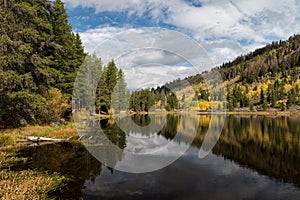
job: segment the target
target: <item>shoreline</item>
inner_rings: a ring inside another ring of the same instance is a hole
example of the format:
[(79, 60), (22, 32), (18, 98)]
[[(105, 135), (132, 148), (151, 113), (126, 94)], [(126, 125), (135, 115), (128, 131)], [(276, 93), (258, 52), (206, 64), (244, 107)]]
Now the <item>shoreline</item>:
[(187, 114), (206, 115), (250, 115), (269, 116), (300, 116), (300, 110), (298, 111), (278, 111), (274, 110), (268, 111), (269, 110), (263, 111), (196, 111), (190, 110), (192, 111), (183, 110), (181, 111), (175, 111), (157, 112), (153, 111), (151, 112), (133, 113), (127, 114), (107, 115), (98, 115), (95, 117), (102, 118), (109, 118), (119, 116), (125, 116), (142, 115), (146, 115), (153, 114), (157, 115), (172, 114)]
[(269, 116), (300, 116), (300, 111), (235, 111), (217, 112), (219, 111), (213, 112), (209, 112), (201, 111), (196, 113), (203, 115), (207, 115), (211, 114), (218, 115), (252, 115)]

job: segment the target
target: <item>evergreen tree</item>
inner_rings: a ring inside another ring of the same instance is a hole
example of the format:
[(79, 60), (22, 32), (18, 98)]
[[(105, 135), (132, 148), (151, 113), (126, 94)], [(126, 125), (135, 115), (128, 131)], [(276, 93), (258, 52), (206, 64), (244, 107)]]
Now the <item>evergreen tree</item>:
[(154, 94), (150, 91), (147, 89), (143, 89), (140, 91), (136, 91), (131, 94), (130, 101), (130, 109), (140, 112), (141, 111), (146, 111), (146, 112), (150, 111), (152, 107), (155, 103)]
[(285, 95), (286, 97), (284, 86), (286, 82), (283, 80), (285, 79), (283, 79), (280, 84), (279, 86), (279, 90), (278, 99), (281, 100), (285, 99)]
[(112, 61), (108, 63), (103, 72), (100, 78), (99, 84), (97, 89), (100, 95), (98, 100), (99, 102), (99, 111), (102, 112), (107, 113), (108, 111), (111, 107), (111, 96), (114, 89), (117, 83), (117, 75), (118, 70), (114, 61), (113, 59)]
[(83, 108), (91, 113), (97, 112), (96, 111), (99, 105), (98, 102), (99, 94), (100, 96), (97, 86), (98, 86), (99, 78), (102, 74), (103, 73), (101, 60), (94, 54), (93, 56), (88, 55), (82, 64), (82, 65), (79, 71), (78, 71), (75, 89), (73, 92), (73, 102), (75, 103), (75, 107), (78, 111), (79, 110)]
[(160, 95), (160, 99), (159, 99), (161, 102), (161, 108), (160, 106), (161, 109), (165, 107), (165, 102), (166, 102), (165, 100), (166, 96), (165, 87), (162, 87)]
[(173, 93), (171, 93), (167, 98), (167, 103), (168, 107), (165, 108), (169, 111), (177, 109), (179, 109), (179, 102), (175, 94)]
[[(77, 70), (85, 57), (79, 36), (75, 36), (72, 32), (71, 27), (68, 23), (66, 11), (62, 2), (58, 0), (53, 2), (46, 0), (41, 1), (25, 0), (16, 0), (14, 1), (6, 1), (1, 5), (0, 14), (0, 73), (3, 78), (0, 81), (0, 95), (1, 101), (0, 110), (1, 126), (17, 126), (24, 125), (28, 123), (39, 123), (48, 122), (44, 111), (47, 107), (46, 113), (52, 113), (50, 103), (53, 96), (65, 98), (65, 93), (71, 94)], [(53, 86), (58, 88), (63, 91), (54, 92)]]
[(253, 111), (254, 109), (254, 107), (252, 103), (250, 103), (249, 106), (250, 111)]
[(287, 106), (288, 110), (291, 106), (291, 105), (296, 103), (296, 95), (295, 90), (293, 87), (289, 93), (288, 92)]
[(71, 94), (73, 86), (74, 81), (77, 73), (78, 68), (83, 61), (85, 57), (84, 52), (79, 35), (72, 33), (72, 28), (68, 21), (68, 16), (62, 0), (55, 0), (50, 10), (51, 18), (50, 18), (53, 29), (53, 33), (55, 36), (52, 40), (54, 45), (52, 55), (54, 58), (53, 67), (59, 71), (60, 76), (56, 82), (56, 86), (62, 90), (63, 92)]
[(181, 102), (185, 102), (185, 95), (184, 93), (181, 99)]
[(263, 104), (265, 103), (265, 96), (263, 88), (261, 88), (260, 97), (260, 103)]
[(121, 111), (126, 111), (128, 108), (129, 104), (128, 100), (129, 94), (129, 92), (126, 87), (126, 83), (124, 78), (124, 74), (122, 70), (120, 69), (119, 69), (117, 78), (117, 82), (112, 95), (112, 107), (117, 113)]

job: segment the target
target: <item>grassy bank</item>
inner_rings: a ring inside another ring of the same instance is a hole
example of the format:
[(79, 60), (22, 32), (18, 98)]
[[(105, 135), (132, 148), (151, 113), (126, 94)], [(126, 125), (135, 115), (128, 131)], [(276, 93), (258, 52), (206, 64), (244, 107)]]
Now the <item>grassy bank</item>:
[(75, 138), (78, 137), (75, 126), (73, 123), (71, 123), (67, 125), (57, 126), (52, 126), (48, 125), (44, 126), (28, 126), (20, 128), (10, 129), (6, 129), (0, 130), (0, 147), (16, 145), (17, 140), (21, 140), (26, 138), (26, 136), (30, 136), (47, 137), (53, 138), (66, 139), (71, 137)]
[[(99, 173), (101, 169), (101, 163), (91, 156), (80, 142), (76, 142), (78, 137), (74, 124), (59, 126), (29, 126), (22, 128), (0, 130), (0, 199), (47, 199), (51, 198), (54, 192), (57, 198), (68, 192), (72, 196), (76, 191), (80, 193), (82, 187), (86, 179), (91, 171)], [(44, 145), (29, 147), (17, 143), (16, 141), (22, 139), (26, 138), (26, 136), (39, 136), (64, 139), (72, 137), (76, 140), (73, 142), (66, 142), (67, 144)], [(248, 112), (242, 112), (228, 112), (225, 114), (258, 115), (267, 115), (271, 116), (278, 115), (299, 115), (299, 112), (284, 112), (276, 113), (268, 111)], [(206, 112), (200, 113), (209, 115), (212, 113)], [(201, 112), (191, 112), (197, 114)], [(72, 186), (66, 187), (67, 184)], [(26, 155), (22, 154), (26, 151)], [(72, 191), (70, 188), (74, 188)]]
[(64, 139), (72, 137), (74, 138), (78, 137), (74, 124), (68, 124), (70, 125), (56, 126), (29, 126), (21, 128), (0, 130), (0, 200), (15, 199), (49, 199), (49, 195), (52, 191), (56, 191), (63, 187), (67, 178), (58, 172), (50, 172), (46, 170), (41, 170), (31, 167), (32, 162), (26, 157), (20, 156), (18, 152), (23, 149), (27, 148), (27, 146), (17, 144), (17, 141), (26, 138), (26, 136), (35, 136), (56, 138), (60, 138)]
[(47, 171), (43, 171), (28, 169), (20, 167), (26, 165), (28, 161), (27, 158), (17, 156), (17, 153), (20, 147), (2, 147), (0, 150), (0, 198), (1, 200), (14, 199), (49, 199), (48, 194), (54, 191), (63, 186), (64, 182), (66, 178), (58, 173), (48, 173)]

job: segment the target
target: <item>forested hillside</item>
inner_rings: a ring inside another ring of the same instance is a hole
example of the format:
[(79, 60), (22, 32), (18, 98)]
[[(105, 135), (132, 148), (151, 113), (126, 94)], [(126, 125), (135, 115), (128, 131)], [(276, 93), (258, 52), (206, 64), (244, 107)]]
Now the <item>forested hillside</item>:
[[(136, 91), (130, 95), (127, 89), (122, 70), (119, 70), (113, 60), (104, 67), (101, 60), (95, 56), (86, 56), (79, 35), (72, 32), (72, 28), (68, 21), (68, 16), (61, 0), (4, 0), (0, 4), (0, 128), (11, 127), (16, 127), (28, 124), (40, 124), (58, 121), (62, 118), (68, 118), (71, 114), (71, 99), (75, 78), (79, 68), (82, 64), (82, 69), (78, 77), (78, 86), (96, 85), (91, 91), (84, 89), (75, 91), (74, 105), (77, 110), (88, 109), (90, 113), (101, 113), (106, 114), (114, 111), (118, 112), (129, 109), (135, 111), (166, 110), (184, 109), (189, 110), (206, 110), (218, 108), (225, 108), (225, 104), (221, 100), (218, 92), (212, 93), (208, 90), (202, 74), (188, 77), (183, 80), (178, 79), (161, 87)], [(294, 110), (300, 108), (300, 79), (299, 75), (300, 69), (300, 35), (293, 35), (286, 41), (275, 42), (248, 54), (240, 56), (234, 60), (212, 69), (212, 71), (218, 70), (223, 79), (227, 97), (227, 109), (258, 110), (276, 109), (281, 110)], [(193, 87), (193, 93), (188, 93), (184, 82), (189, 82)], [(95, 80), (99, 81), (96, 83), (89, 82)], [(172, 88), (177, 88), (174, 94)], [(89, 104), (92, 99), (93, 103)]]
[(59, 0), (52, 1), (48, 0), (5, 0), (0, 2), (0, 127), (16, 126), (25, 125), (31, 123), (46, 123), (57, 121), (61, 118), (70, 113), (70, 97), (77, 71), (84, 59), (85, 55), (79, 35), (72, 32), (72, 28), (68, 22), (68, 17), (63, 3)]
[[(221, 66), (213, 68), (212, 71), (217, 70), (221, 75), (224, 82), (223, 85), (226, 89), (227, 101), (227, 109), (231, 111), (236, 110), (265, 110), (269, 109), (286, 110), (291, 110), (299, 109), (300, 103), (300, 35), (295, 35), (290, 37), (287, 41), (274, 42), (246, 55), (242, 55), (230, 62), (222, 64)], [(216, 91), (208, 91), (206, 83), (204, 81), (203, 77), (207, 72), (193, 76), (188, 77), (183, 80), (178, 79), (164, 85), (156, 89), (146, 90), (134, 93), (131, 102), (131, 108), (135, 110), (147, 110), (149, 104), (157, 106), (154, 108), (163, 108), (170, 110), (181, 108), (189, 110), (204, 110), (224, 108), (224, 103), (220, 100)], [(188, 88), (184, 82), (188, 81), (193, 86), (194, 92), (187, 92)], [(177, 88), (174, 93), (169, 88)], [(132, 102), (142, 102), (140, 104)]]
[(258, 109), (262, 109), (277, 108), (283, 110), (289, 109), (295, 105), (300, 105), (300, 97), (299, 99), (300, 87), (300, 35), (295, 35), (290, 37), (287, 41), (274, 42), (262, 48), (248, 54), (239, 57), (232, 62), (226, 63), (215, 69), (218, 69), (222, 76), (228, 91), (227, 97), (228, 103), (228, 108), (231, 110), (238, 107), (248, 107), (252, 110), (254, 106)]

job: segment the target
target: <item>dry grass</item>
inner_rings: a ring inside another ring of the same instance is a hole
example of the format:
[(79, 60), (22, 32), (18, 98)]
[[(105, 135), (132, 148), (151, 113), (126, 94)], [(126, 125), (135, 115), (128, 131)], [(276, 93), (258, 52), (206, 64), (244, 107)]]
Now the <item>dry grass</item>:
[(23, 171), (19, 172), (14, 172), (7, 170), (2, 170), (0, 173), (0, 194), (1, 200), (14, 199), (48, 199), (46, 190), (47, 191), (56, 184), (56, 179), (53, 175), (49, 176), (30, 170)]
[(0, 199), (3, 200), (14, 199), (18, 200), (27, 199), (50, 199), (47, 195), (48, 192), (55, 189), (60, 186), (65, 178), (57, 174), (49, 174), (45, 172), (36, 171), (28, 169), (10, 169), (16, 163), (25, 163), (27, 159), (16, 157), (16, 149), (10, 148), (1, 148), (0, 151)]
[(32, 136), (49, 137), (53, 138), (66, 139), (70, 137), (77, 137), (78, 135), (74, 124), (67, 124), (69, 125), (59, 126), (58, 127), (49, 125), (45, 126), (28, 126), (20, 128), (0, 130), (0, 147), (3, 146), (7, 146), (14, 145), (18, 139), (23, 139), (27, 136)]
[(70, 137), (77, 137), (78, 135), (74, 124), (65, 125), (57, 127), (55, 126), (29, 126), (21, 128), (0, 130), (0, 200), (17, 199), (15, 200), (30, 199), (50, 199), (47, 195), (49, 191), (54, 191), (63, 186), (63, 183), (66, 178), (59, 174), (51, 174), (44, 171), (37, 171), (30, 169), (25, 168), (27, 167), (16, 169), (12, 169), (12, 166), (21, 166), (27, 162), (27, 158), (17, 156), (16, 153), (20, 147), (16, 144), (16, 140), (23, 139), (27, 136), (42, 136), (46, 137), (66, 139)]

